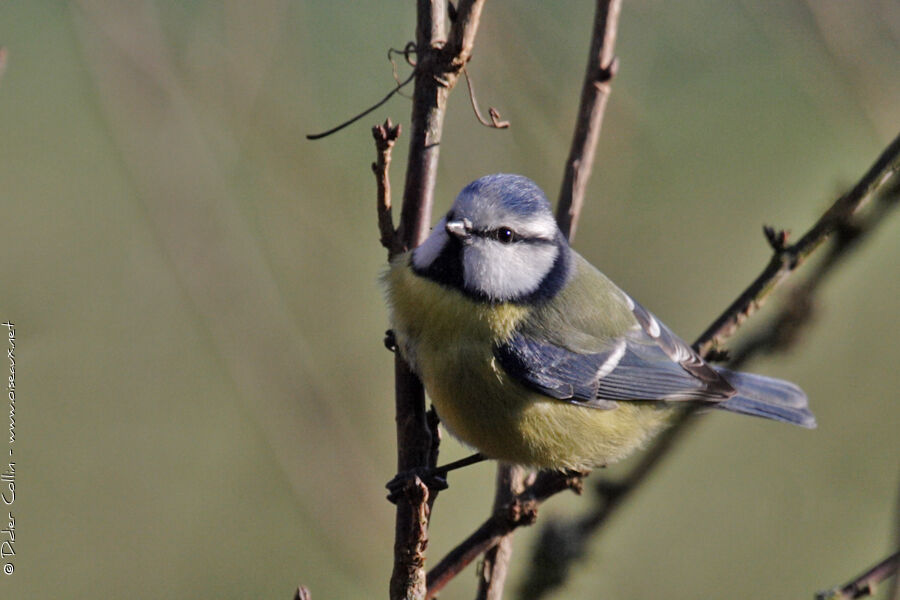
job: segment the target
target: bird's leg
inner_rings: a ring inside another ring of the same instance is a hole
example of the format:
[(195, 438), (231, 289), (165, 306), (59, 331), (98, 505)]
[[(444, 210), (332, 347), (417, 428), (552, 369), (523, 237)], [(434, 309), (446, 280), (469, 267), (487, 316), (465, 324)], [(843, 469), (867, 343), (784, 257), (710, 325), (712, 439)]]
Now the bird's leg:
[(446, 490), (448, 486), (446, 475), (451, 471), (483, 461), (487, 459), (482, 453), (476, 453), (465, 458), (451, 462), (439, 467), (415, 469), (398, 474), (385, 485), (389, 491), (388, 500), (395, 504), (404, 491), (408, 483), (418, 478), (432, 491)]

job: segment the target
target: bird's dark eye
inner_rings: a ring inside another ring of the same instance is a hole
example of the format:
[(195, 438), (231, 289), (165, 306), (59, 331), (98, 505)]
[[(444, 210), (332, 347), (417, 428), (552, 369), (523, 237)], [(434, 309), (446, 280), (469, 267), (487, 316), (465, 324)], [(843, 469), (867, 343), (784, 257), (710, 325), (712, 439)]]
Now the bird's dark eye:
[(502, 243), (507, 244), (511, 243), (516, 240), (516, 235), (510, 228), (502, 227), (495, 230), (496, 239)]

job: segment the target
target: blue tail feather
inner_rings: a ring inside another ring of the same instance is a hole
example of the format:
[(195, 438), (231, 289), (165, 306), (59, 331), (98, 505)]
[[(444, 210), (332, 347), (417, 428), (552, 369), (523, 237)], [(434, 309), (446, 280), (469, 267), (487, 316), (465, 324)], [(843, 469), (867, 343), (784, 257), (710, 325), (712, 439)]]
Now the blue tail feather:
[(751, 415), (797, 425), (810, 429), (816, 427), (815, 417), (809, 409), (807, 396), (799, 387), (790, 382), (753, 374), (730, 371), (726, 369), (716, 367), (717, 371), (737, 390), (737, 394), (717, 404), (716, 407), (738, 413)]

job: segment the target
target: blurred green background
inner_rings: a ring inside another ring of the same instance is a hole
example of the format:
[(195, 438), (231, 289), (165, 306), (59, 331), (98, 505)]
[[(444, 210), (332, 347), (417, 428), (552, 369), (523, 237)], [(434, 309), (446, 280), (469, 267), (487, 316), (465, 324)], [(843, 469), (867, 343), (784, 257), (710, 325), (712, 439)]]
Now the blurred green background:
[[(375, 224), (370, 126), (389, 116), (407, 127), (410, 102), (398, 97), (353, 127), (318, 143), (304, 139), (370, 106), (394, 85), (386, 53), (414, 36), (411, 2), (50, 2), (0, 3), (0, 44), (8, 49), (8, 65), (0, 86), (0, 317), (17, 325), (16, 572), (0, 578), (0, 597), (7, 598), (290, 598), (298, 582), (310, 587), (315, 599), (385, 597), (391, 564), (394, 514), (383, 489), (395, 465), (391, 356), (381, 345), (387, 319), (376, 279), (385, 262)], [(693, 339), (760, 270), (770, 254), (759, 229), (763, 222), (803, 233), (840, 191), (856, 181), (900, 128), (900, 5), (894, 0), (683, 1), (625, 0), (617, 48), (620, 61), (576, 248), (687, 339)], [(795, 380), (808, 391), (820, 425), (814, 432), (720, 414), (705, 420), (594, 543), (559, 598), (801, 598), (847, 579), (887, 554), (896, 520), (900, 439), (900, 271), (900, 214), (895, 214), (841, 267), (819, 295), (815, 323), (792, 354), (754, 362), (751, 369)], [(497, 107), (513, 128), (494, 132), (475, 123), (462, 88), (453, 93), (442, 145), (435, 215), (447, 209), (458, 188), (484, 174), (501, 171), (526, 173), (556, 197), (586, 58), (593, 2), (488, 2), (470, 69), (480, 103)], [(492, 497), (493, 466), (485, 463), (453, 476), (434, 513), (429, 555), (434, 561), (486, 517)], [(521, 579), (534, 530), (519, 532), (509, 597)], [(541, 514), (577, 514), (587, 500), (558, 496)], [(473, 568), (448, 587), (442, 599), (474, 596)], [(400, 195), (407, 140), (396, 150), (392, 182)], [(466, 450), (445, 440), (442, 457), (450, 461)]]

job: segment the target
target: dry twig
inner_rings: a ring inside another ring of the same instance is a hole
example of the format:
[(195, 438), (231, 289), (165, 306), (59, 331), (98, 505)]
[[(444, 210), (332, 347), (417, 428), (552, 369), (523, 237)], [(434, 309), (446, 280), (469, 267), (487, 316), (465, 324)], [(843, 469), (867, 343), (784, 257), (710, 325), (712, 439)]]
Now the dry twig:
[(373, 127), (372, 132), (377, 151), (377, 160), (371, 166), (376, 178), (377, 190), (377, 214), (381, 245), (388, 250), (390, 259), (396, 252), (396, 237), (393, 225), (391, 191), (389, 173), (392, 149), (401, 132), (401, 125), (393, 125), (388, 117), (384, 124)]

